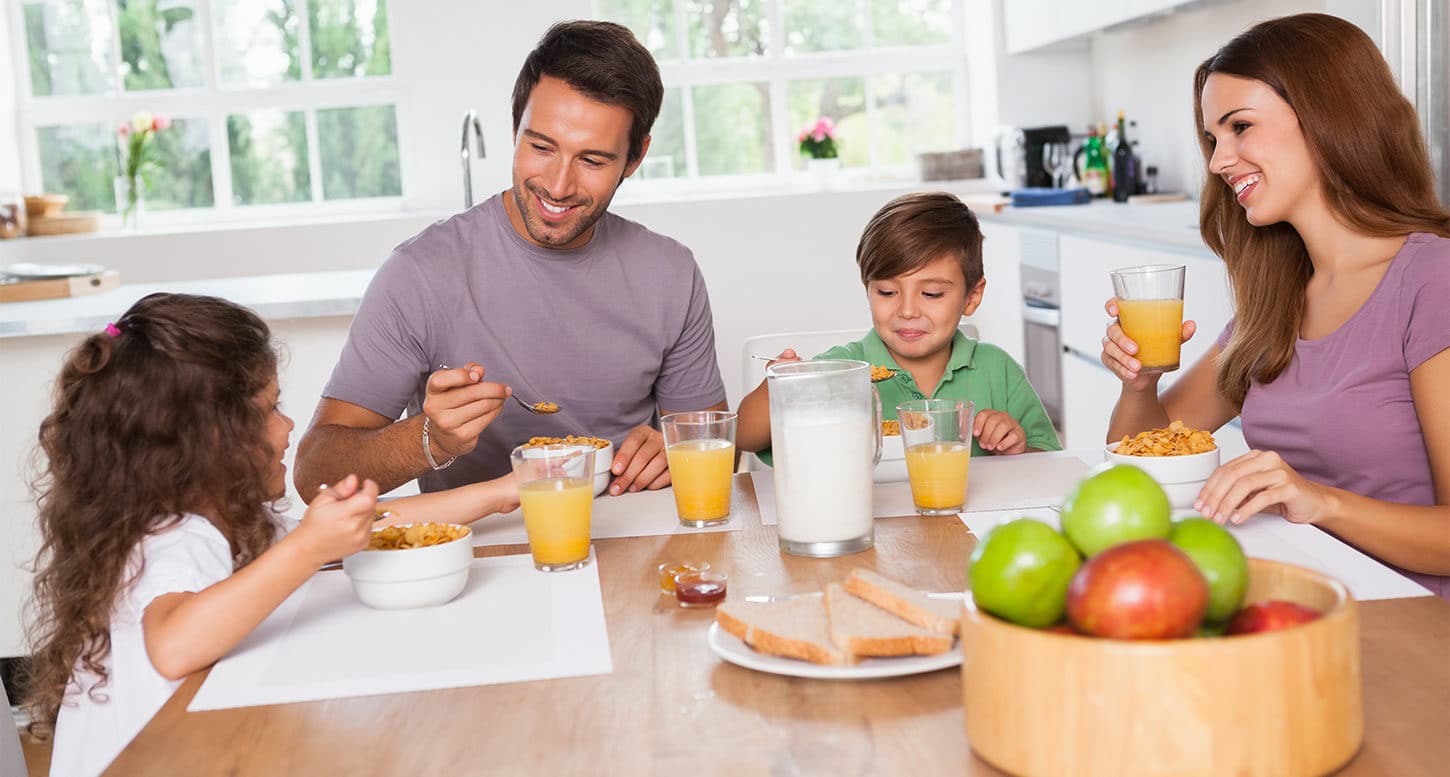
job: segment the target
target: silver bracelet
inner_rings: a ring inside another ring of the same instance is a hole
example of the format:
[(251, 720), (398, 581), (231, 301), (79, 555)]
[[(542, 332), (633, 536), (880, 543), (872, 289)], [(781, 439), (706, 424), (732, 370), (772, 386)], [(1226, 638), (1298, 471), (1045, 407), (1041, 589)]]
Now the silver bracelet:
[(425, 416), (422, 429), (422, 442), (423, 448), (427, 462), (434, 471), (444, 470), (451, 466), (457, 460), (457, 456), (451, 457), (440, 465), (435, 460), (431, 452), (430, 438), (429, 433), (429, 418)]

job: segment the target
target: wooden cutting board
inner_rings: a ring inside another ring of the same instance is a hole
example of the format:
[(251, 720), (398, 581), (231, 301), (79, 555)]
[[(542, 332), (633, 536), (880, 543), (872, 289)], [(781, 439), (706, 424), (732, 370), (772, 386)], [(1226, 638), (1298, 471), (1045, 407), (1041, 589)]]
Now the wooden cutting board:
[(34, 279), (23, 279), (0, 274), (0, 303), (63, 298), (93, 294), (119, 286), (119, 272), (115, 270), (105, 270), (98, 273), (60, 278)]

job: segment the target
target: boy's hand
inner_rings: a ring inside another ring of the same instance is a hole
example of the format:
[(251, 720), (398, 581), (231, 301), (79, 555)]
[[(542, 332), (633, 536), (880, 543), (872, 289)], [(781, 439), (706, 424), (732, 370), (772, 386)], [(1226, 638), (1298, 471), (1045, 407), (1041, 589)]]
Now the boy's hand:
[(976, 412), (973, 428), (973, 433), (982, 449), (996, 455), (1012, 455), (1024, 453), (1027, 447), (1025, 431), (1013, 417), (1000, 410), (987, 409)]
[(321, 489), (310, 505), (297, 529), (292, 533), (311, 562), (319, 566), (361, 550), (367, 546), (374, 521), (379, 486), (371, 479), (360, 482), (356, 475), (350, 475), (335, 486)]
[(777, 364), (791, 362), (797, 362), (801, 360), (797, 353), (792, 348), (786, 348), (774, 359), (766, 363), (768, 368)]

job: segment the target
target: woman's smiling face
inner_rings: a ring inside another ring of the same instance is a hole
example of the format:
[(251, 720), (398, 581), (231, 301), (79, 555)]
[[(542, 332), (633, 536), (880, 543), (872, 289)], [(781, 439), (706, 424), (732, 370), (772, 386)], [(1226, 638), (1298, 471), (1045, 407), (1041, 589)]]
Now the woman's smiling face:
[(1218, 73), (1207, 77), (1201, 96), (1202, 131), (1213, 149), (1207, 172), (1222, 179), (1233, 191), (1249, 222), (1257, 227), (1290, 220), (1302, 206), (1320, 201), (1320, 183), (1316, 166), (1294, 110), (1271, 88), (1262, 81)]

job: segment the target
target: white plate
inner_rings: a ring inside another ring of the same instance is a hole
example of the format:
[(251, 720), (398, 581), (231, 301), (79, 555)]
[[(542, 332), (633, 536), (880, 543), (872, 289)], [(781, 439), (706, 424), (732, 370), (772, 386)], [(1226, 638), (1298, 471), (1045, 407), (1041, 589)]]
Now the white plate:
[[(720, 627), (718, 623), (712, 623), (707, 634), (708, 643), (713, 652), (723, 660), (747, 668), (774, 674), (817, 679), (856, 680), (902, 676), (937, 671), (960, 665), (963, 657), (958, 639), (947, 652), (932, 656), (912, 656), (893, 658), (869, 658), (852, 665), (837, 666), (819, 664), (760, 653)], [(936, 598), (962, 599), (962, 594), (931, 594)], [(821, 596), (817, 593), (807, 596)]]
[(59, 264), (16, 263), (0, 267), (0, 274), (27, 279), (63, 278), (96, 274), (105, 271), (103, 266), (87, 263)]

